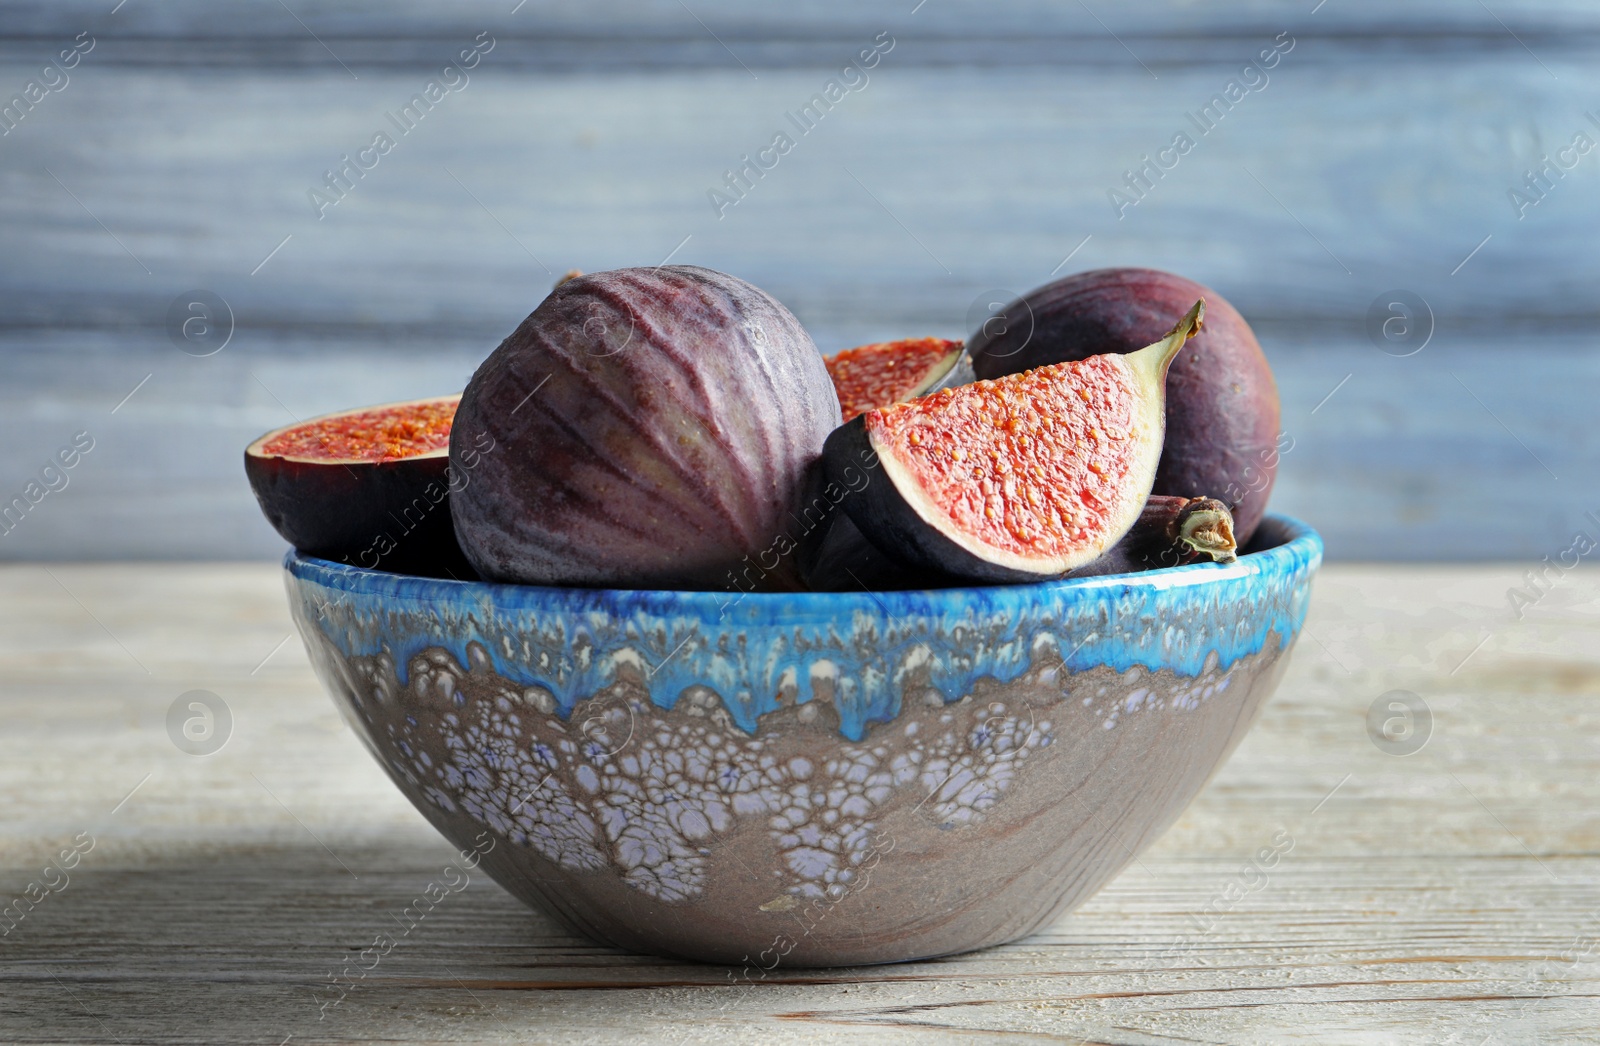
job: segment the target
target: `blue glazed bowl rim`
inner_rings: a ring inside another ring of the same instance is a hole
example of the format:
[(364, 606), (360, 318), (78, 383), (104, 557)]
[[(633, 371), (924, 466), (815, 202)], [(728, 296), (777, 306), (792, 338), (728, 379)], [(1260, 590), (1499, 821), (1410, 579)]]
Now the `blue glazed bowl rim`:
[(1255, 577), (1287, 578), (1320, 565), (1324, 542), (1312, 527), (1293, 517), (1273, 514), (1263, 518), (1261, 530), (1277, 529), (1281, 540), (1272, 546), (1242, 555), (1232, 564), (1209, 563), (1149, 570), (1138, 573), (1016, 584), (917, 590), (826, 592), (748, 592), (594, 588), (526, 585), (420, 577), (375, 570), (314, 557), (290, 548), (282, 564), (293, 578), (342, 592), (426, 603), (483, 603), (506, 610), (562, 612), (609, 611), (622, 608), (711, 621), (769, 622), (782, 625), (835, 620), (862, 615), (890, 618), (1002, 606), (1072, 601), (1139, 589), (1176, 589)]

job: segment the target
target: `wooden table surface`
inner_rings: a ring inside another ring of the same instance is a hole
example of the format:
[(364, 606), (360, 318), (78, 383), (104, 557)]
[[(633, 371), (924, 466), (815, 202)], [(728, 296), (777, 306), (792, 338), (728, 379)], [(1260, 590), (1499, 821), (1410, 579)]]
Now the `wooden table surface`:
[[(0, 1041), (125, 1043), (508, 1042), (1033, 1041), (1116, 1043), (1503, 1043), (1599, 1041), (1600, 763), (1600, 569), (1572, 571), (1517, 620), (1505, 596), (1521, 567), (1328, 567), (1318, 581), (1307, 630), (1284, 682), (1252, 733), (1180, 822), (1102, 893), (1044, 933), (1009, 946), (943, 961), (825, 971), (776, 968), (762, 982), (732, 985), (730, 970), (620, 953), (568, 935), (476, 874), (335, 1005), (324, 986), (445, 868), (453, 853), (389, 783), (321, 693), (290, 625), (278, 569), (270, 565), (10, 566), (0, 573), (0, 903), (22, 919), (0, 919)], [(1367, 731), (1368, 706), (1394, 689), (1414, 692), (1433, 718), (1426, 746), (1406, 757), (1382, 751)], [(217, 694), (231, 717), (226, 744), (212, 755), (188, 755), (168, 736), (167, 710), (191, 689)], [(1274, 844), (1286, 853), (1265, 873), (1247, 867), (1249, 855)]]

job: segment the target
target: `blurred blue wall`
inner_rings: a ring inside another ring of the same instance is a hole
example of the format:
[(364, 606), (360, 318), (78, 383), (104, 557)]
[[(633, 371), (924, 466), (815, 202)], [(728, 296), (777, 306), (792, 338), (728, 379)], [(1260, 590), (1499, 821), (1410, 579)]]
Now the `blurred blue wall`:
[[(1148, 264), (1212, 284), (1255, 322), (1280, 380), (1288, 452), (1273, 504), (1322, 528), (1334, 559), (1508, 559), (1558, 554), (1600, 509), (1595, 427), (1600, 141), (1600, 13), (1592, 3), (1298, 2), (989, 5), (951, 0), (783, 5), (689, 2), (391, 4), (139, 2), (0, 3), (0, 501), (24, 490), (75, 436), (93, 445), (0, 540), (0, 558), (268, 557), (282, 545), (258, 515), (239, 466), (244, 443), (271, 426), (343, 406), (452, 391), (565, 271), (678, 261), (726, 269), (770, 290), (801, 316), (824, 351), (894, 335), (962, 334), (988, 301), (1085, 267)], [(196, 289), (225, 302), (226, 331), (173, 339)], [(782, 132), (794, 146), (736, 195), (725, 176)], [(821, 120), (789, 120), (835, 77), (843, 85)], [(370, 149), (380, 132), (391, 142), (330, 183), (325, 173)]]

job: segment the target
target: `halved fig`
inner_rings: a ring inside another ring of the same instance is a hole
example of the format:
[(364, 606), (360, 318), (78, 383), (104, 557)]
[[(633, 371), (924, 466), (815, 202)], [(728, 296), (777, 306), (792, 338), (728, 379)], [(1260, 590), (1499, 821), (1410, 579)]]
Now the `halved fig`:
[(454, 481), (449, 470), (449, 440), (459, 394), (336, 412), (273, 430), (251, 443), (245, 450), (245, 472), (265, 516), (282, 537), (303, 552), (368, 568), (467, 578), (475, 577), (456, 544), (448, 496), (469, 478), (465, 473)]
[(963, 342), (929, 337), (868, 344), (843, 351), (824, 360), (841, 404), (842, 417), (847, 422), (867, 410), (906, 401), (936, 391), (971, 382), (975, 378)]
[(1165, 376), (1173, 359), (1199, 328), (1205, 308), (1202, 299), (1158, 342), (1128, 355), (1106, 354), (967, 385), (862, 414), (829, 436), (824, 453), (826, 479), (844, 486), (847, 470), (872, 459), (881, 467), (842, 504), (867, 539), (904, 565), (942, 571), (969, 580), (1022, 581), (1058, 577), (1089, 563), (1113, 546), (1136, 522), (1150, 491), (1163, 447)]

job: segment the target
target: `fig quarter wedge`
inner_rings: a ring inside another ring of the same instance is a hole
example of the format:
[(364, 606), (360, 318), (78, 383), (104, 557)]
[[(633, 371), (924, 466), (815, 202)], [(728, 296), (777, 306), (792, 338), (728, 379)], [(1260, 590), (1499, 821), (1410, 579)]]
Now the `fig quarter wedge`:
[(1205, 312), (1202, 299), (1159, 341), (1133, 353), (1094, 356), (942, 391), (913, 401), (868, 411), (833, 432), (824, 448), (826, 478), (840, 483), (846, 466), (876, 457), (870, 481), (843, 501), (843, 507), (868, 540), (902, 563), (976, 581), (1027, 581), (1058, 577), (1092, 562), (1115, 545), (1137, 521), (1153, 484), (1164, 440), (1165, 377), (1172, 360), (1199, 329)]

